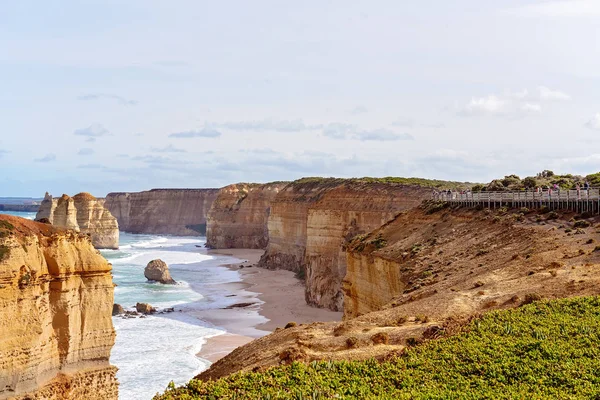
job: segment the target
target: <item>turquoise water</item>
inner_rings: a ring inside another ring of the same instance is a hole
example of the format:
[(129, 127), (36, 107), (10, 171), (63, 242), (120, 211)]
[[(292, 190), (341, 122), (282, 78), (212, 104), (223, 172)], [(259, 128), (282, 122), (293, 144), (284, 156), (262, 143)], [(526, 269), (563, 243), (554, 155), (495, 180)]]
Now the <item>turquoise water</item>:
[[(189, 315), (186, 311), (220, 307), (224, 304), (230, 304), (231, 300), (224, 297), (227, 293), (216, 293), (209, 285), (240, 280), (237, 273), (219, 266), (225, 261), (220, 257), (208, 256), (204, 248), (205, 238), (191, 237), (175, 237), (152, 235), (137, 235), (120, 232), (120, 250), (101, 250), (102, 254), (113, 264), (113, 277), (115, 284), (115, 302), (132, 311), (137, 302), (146, 302), (159, 309), (174, 306), (176, 313), (158, 314), (144, 318), (128, 319), (112, 317), (117, 334), (116, 342), (111, 353), (111, 363), (119, 368), (117, 376), (120, 383), (120, 399), (129, 400), (149, 399), (156, 393), (164, 390), (171, 380), (181, 385), (209, 366), (209, 362), (195, 356), (208, 337), (224, 333), (222, 329), (215, 328)], [(161, 259), (167, 263), (176, 285), (163, 285), (159, 283), (149, 283), (144, 276), (144, 269), (148, 262), (155, 259)]]

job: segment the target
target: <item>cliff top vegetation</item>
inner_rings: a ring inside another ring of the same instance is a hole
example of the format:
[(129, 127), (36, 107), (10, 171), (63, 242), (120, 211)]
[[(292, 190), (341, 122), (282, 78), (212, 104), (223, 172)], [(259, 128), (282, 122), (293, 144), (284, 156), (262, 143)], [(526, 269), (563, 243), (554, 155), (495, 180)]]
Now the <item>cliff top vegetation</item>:
[(587, 182), (592, 186), (600, 186), (600, 172), (585, 176), (569, 174), (556, 175), (553, 171), (545, 170), (533, 176), (529, 176), (521, 179), (518, 175), (508, 175), (503, 178), (492, 180), (488, 185), (480, 184), (474, 185), (472, 188), (473, 191), (518, 191), (528, 189), (533, 189), (539, 187), (551, 187), (556, 184), (562, 189), (574, 189), (577, 184), (582, 185)]
[(442, 189), (451, 189), (455, 190), (462, 189), (466, 189), (472, 187), (475, 183), (449, 181), (430, 179), (419, 178), (389, 177), (383, 177), (379, 178), (373, 177), (351, 178), (345, 178), (305, 177), (290, 183), (295, 186), (320, 186), (333, 187), (344, 184), (377, 184), (400, 185), (404, 185), (428, 187)]
[(457, 329), (458, 334), (428, 341), (406, 349), (403, 353), (385, 362), (369, 361), (326, 361), (307, 364), (295, 363), (258, 372), (240, 373), (220, 380), (205, 382), (194, 380), (177, 389), (172, 385), (164, 394), (158, 395), (153, 400), (192, 399), (231, 399), (254, 398), (274, 399), (375, 398), (395, 399), (464, 398), (531, 398), (535, 399), (558, 398), (584, 399), (595, 398), (600, 394), (600, 338), (600, 298), (596, 296), (536, 302), (516, 309), (492, 312), (473, 320)]

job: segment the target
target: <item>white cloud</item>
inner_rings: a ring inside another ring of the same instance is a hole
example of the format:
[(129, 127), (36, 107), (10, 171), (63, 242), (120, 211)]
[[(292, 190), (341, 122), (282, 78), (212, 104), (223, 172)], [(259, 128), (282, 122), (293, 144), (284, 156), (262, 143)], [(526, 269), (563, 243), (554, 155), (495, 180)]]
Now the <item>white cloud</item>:
[(506, 91), (501, 95), (490, 95), (486, 97), (472, 97), (469, 103), (459, 109), (458, 114), (464, 116), (485, 116), (522, 117), (526, 114), (541, 113), (543, 108), (540, 102), (557, 101), (569, 101), (572, 97), (565, 92), (551, 89), (545, 86), (539, 86), (537, 90), (531, 91), (526, 88), (516, 92)]
[(386, 129), (376, 129), (374, 130), (369, 130), (356, 132), (353, 138), (363, 141), (387, 141), (410, 140), (414, 140), (413, 136), (407, 133), (399, 134), (393, 131)]
[(369, 130), (364, 130), (360, 129), (355, 125), (340, 123), (331, 123), (323, 128), (323, 135), (330, 138), (341, 140), (345, 139), (365, 141), (387, 141), (410, 140), (414, 140), (413, 136), (407, 133), (400, 134), (388, 129), (382, 129), (384, 128)]
[(505, 110), (506, 105), (506, 101), (505, 101), (494, 95), (490, 95), (486, 97), (472, 98), (471, 100), (464, 108), (461, 113), (465, 115), (497, 115), (503, 113)]
[(170, 134), (169, 137), (180, 138), (195, 138), (199, 137), (208, 138), (213, 138), (220, 137), (221, 133), (214, 129), (205, 127), (200, 130), (194, 130), (174, 133)]
[(586, 127), (593, 130), (599, 130), (600, 132), (600, 113), (596, 113), (593, 117), (592, 119), (585, 123), (585, 127)]
[(94, 150), (91, 148), (81, 148), (77, 154), (80, 155), (89, 155), (94, 154)]
[(93, 142), (96, 138), (109, 135), (109, 131), (100, 124), (95, 123), (97, 124), (93, 124), (86, 128), (77, 129), (74, 131), (74, 135), (88, 137), (87, 141)]
[(331, 123), (324, 127), (323, 131), (323, 135), (335, 139), (345, 139), (356, 131), (356, 126), (354, 125), (342, 123)]
[(186, 150), (177, 148), (170, 144), (170, 145), (160, 148), (152, 147), (151, 150), (152, 152), (165, 153), (183, 153), (187, 152)]
[(539, 95), (540, 100), (545, 101), (543, 100), (554, 101), (567, 101), (571, 99), (569, 95), (563, 92), (557, 90), (553, 90), (543, 86), (538, 87)]
[(319, 124), (315, 125), (306, 124), (301, 119), (291, 120), (285, 120), (275, 121), (268, 119), (263, 120), (253, 121), (238, 121), (219, 123), (207, 123), (208, 126), (213, 126), (227, 129), (236, 130), (259, 131), (295, 132), (305, 131), (310, 130), (321, 129), (322, 125)]
[(135, 105), (139, 103), (135, 100), (130, 100), (120, 96), (112, 94), (106, 94), (98, 93), (96, 94), (89, 94), (83, 95), (78, 97), (78, 100), (84, 101), (97, 100), (105, 99), (114, 100), (123, 105)]

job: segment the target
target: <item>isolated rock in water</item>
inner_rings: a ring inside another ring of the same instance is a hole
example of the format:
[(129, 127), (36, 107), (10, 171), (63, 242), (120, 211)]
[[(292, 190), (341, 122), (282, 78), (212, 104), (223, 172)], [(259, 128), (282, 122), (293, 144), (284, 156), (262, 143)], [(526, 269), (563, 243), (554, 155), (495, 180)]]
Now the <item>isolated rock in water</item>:
[(169, 271), (168, 266), (163, 260), (157, 259), (149, 262), (146, 267), (144, 271), (144, 275), (148, 280), (155, 281), (165, 284), (175, 284), (176, 282), (171, 278)]
[(147, 314), (153, 313), (157, 310), (149, 304), (147, 303), (138, 303), (137, 302), (136, 307), (137, 312), (145, 314)]
[(120, 315), (125, 313), (124, 308), (119, 304), (115, 304), (113, 305), (112, 316)]

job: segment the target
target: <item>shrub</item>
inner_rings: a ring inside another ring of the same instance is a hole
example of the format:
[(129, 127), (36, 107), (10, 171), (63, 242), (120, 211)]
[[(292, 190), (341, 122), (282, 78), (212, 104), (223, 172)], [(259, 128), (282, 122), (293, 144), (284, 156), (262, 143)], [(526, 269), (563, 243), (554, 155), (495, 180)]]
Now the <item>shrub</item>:
[(591, 223), (585, 220), (579, 220), (574, 223), (574, 227), (577, 228), (586, 228), (591, 226)]
[(542, 299), (541, 295), (540, 295), (537, 293), (530, 293), (525, 295), (524, 299), (522, 304), (526, 305)]
[(349, 348), (355, 348), (357, 347), (359, 342), (357, 338), (355, 337), (348, 337), (346, 340), (346, 346)]
[(295, 272), (295, 277), (300, 280), (304, 281), (306, 278), (306, 274), (304, 268), (301, 268), (301, 269)]
[(379, 235), (369, 243), (373, 244), (377, 249), (380, 249), (386, 246), (387, 245), (387, 241), (383, 238), (381, 234), (379, 234)]
[(418, 315), (415, 317), (415, 321), (418, 322), (425, 323), (429, 322), (429, 317), (425, 315)]
[(296, 327), (297, 325), (297, 323), (295, 322), (288, 322), (285, 326), (284, 330), (285, 329), (292, 328), (292, 327)]
[(419, 345), (422, 341), (421, 339), (413, 337), (410, 337), (406, 339), (406, 345), (410, 347), (413, 347)]
[(470, 322), (455, 335), (427, 341), (414, 337), (406, 339), (407, 349), (401, 354), (381, 363), (374, 360), (348, 361), (322, 361), (307, 363), (293, 362), (288, 365), (233, 374), (221, 379), (208, 381), (193, 380), (183, 387), (169, 386), (164, 394), (158, 394), (154, 400), (195, 399), (370, 399), (454, 399), (459, 398), (486, 399), (595, 399), (598, 394), (598, 375), (600, 360), (598, 356), (600, 324), (600, 297), (581, 297), (532, 304), (509, 310), (491, 312)]
[(554, 220), (559, 218), (558, 212), (552, 211), (550, 212), (549, 212), (546, 218), (548, 220)]
[(380, 332), (378, 333), (377, 333), (371, 337), (371, 341), (375, 344), (388, 344), (389, 340), (389, 335), (385, 332)]
[(10, 249), (9, 247), (4, 245), (0, 245), (0, 261), (4, 261), (6, 259), (10, 256)]

